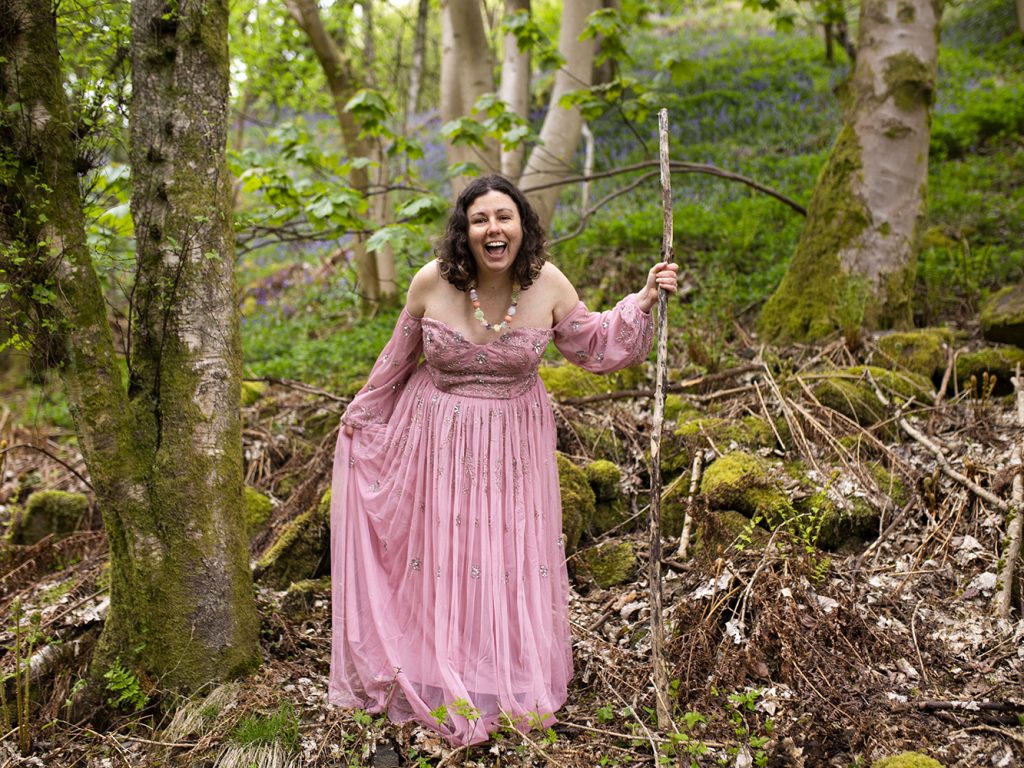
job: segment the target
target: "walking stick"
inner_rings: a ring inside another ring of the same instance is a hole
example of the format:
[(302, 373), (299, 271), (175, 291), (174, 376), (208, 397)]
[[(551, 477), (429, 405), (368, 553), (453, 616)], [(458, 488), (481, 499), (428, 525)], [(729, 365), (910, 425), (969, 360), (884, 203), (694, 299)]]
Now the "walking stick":
[[(661, 730), (668, 730), (671, 722), (669, 698), (667, 665), (664, 653), (664, 630), (662, 618), (661, 537), (660, 527), (662, 482), (660, 467), (660, 452), (664, 413), (665, 383), (667, 364), (667, 291), (658, 287), (658, 342), (653, 424), (651, 439), (651, 486), (649, 532), (650, 536), (648, 578), (650, 594), (652, 660), (658, 725)], [(673, 220), (668, 143), (668, 112), (663, 108), (659, 113), (660, 172), (662, 189), (663, 229), (661, 260), (667, 263), (673, 261)]]

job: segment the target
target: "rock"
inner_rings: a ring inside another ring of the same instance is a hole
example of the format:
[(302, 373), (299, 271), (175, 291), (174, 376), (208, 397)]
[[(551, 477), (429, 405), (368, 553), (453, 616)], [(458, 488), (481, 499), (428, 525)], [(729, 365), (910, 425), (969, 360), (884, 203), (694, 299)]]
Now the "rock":
[(863, 426), (870, 426), (888, 418), (888, 411), (879, 400), (872, 385), (866, 378), (868, 372), (892, 404), (894, 398), (905, 400), (915, 396), (918, 402), (927, 403), (933, 400), (933, 388), (930, 380), (916, 373), (888, 371), (874, 366), (853, 366), (826, 372), (817, 372), (808, 378), (812, 391), (822, 404), (845, 415)]
[(690, 549), (695, 553), (705, 553), (712, 558), (720, 556), (730, 550), (750, 546), (758, 548), (767, 543), (770, 535), (765, 529), (753, 523), (749, 518), (734, 510), (720, 510), (703, 516), (695, 527)]
[(980, 318), (983, 335), (989, 341), (1014, 345), (1024, 349), (1024, 282), (1013, 286), (1008, 286), (999, 291), (983, 303), (980, 310)]
[(582, 550), (579, 555), (579, 561), (583, 571), (588, 574), (599, 587), (606, 588), (630, 582), (635, 576), (639, 564), (632, 544), (628, 542), (607, 542), (602, 544)]
[(251, 540), (268, 521), (273, 507), (271, 499), (263, 494), (248, 486), (244, 486), (244, 500), (247, 532)]
[(540, 366), (539, 374), (551, 396), (557, 398), (579, 397), (638, 387), (643, 381), (643, 370), (638, 366), (622, 370), (610, 375), (597, 375), (572, 364), (567, 363), (556, 366)]
[(936, 760), (920, 753), (908, 751), (900, 754), (879, 759), (872, 763), (871, 768), (944, 768), (943, 764)]
[(281, 604), (282, 611), (289, 616), (296, 619), (301, 618), (309, 614), (313, 607), (314, 601), (319, 598), (326, 598), (330, 595), (331, 583), (331, 576), (325, 576), (318, 579), (305, 579), (293, 582), (288, 587)]
[(595, 496), (596, 501), (594, 515), (586, 531), (593, 539), (622, 524), (628, 517), (626, 504), (621, 492), (621, 474), (617, 465), (607, 460), (596, 460), (585, 466), (584, 471)]
[(787, 496), (773, 480), (770, 465), (758, 456), (741, 451), (735, 451), (719, 458), (707, 467), (701, 480), (701, 490), (712, 509), (724, 510), (728, 509), (737, 510), (748, 517), (761, 519), (769, 529), (773, 529), (795, 515), (796, 511)]
[(588, 481), (586, 473), (562, 453), (556, 455), (562, 504), (563, 524), (563, 533), (565, 540), (565, 551), (567, 555), (576, 551), (584, 529), (592, 523), (596, 509), (596, 501), (594, 493)]
[(877, 342), (878, 348), (884, 362), (890, 367), (894, 365), (921, 376), (932, 379), (943, 374), (947, 364), (946, 347), (953, 343), (953, 333), (947, 328), (926, 328), (908, 332), (894, 332), (881, 336)]
[(693, 451), (706, 446), (709, 438), (719, 449), (738, 448), (756, 449), (774, 447), (777, 441), (771, 424), (763, 418), (756, 416), (747, 416), (740, 419), (730, 419), (707, 417), (700, 417), (680, 422), (663, 447), (661, 464), (663, 474), (672, 474), (688, 469), (693, 459)]
[(330, 490), (323, 495), (317, 506), (303, 512), (285, 525), (273, 543), (258, 560), (254, 574), (257, 579), (276, 589), (285, 589), (293, 582), (328, 574), (330, 565), (329, 544)]
[(8, 536), (11, 543), (19, 545), (31, 545), (52, 534), (59, 539), (73, 533), (88, 511), (88, 498), (81, 494), (55, 490), (33, 492), (29, 495), (23, 508), (16, 507), (8, 531)]
[(958, 356), (956, 363), (956, 376), (961, 389), (969, 389), (972, 375), (976, 382), (976, 393), (980, 395), (984, 386), (985, 374), (996, 377), (995, 385), (992, 391), (993, 395), (1000, 396), (1011, 393), (1013, 389), (1011, 381), (1015, 366), (1019, 364), (1024, 372), (1024, 350), (1011, 346), (985, 348)]

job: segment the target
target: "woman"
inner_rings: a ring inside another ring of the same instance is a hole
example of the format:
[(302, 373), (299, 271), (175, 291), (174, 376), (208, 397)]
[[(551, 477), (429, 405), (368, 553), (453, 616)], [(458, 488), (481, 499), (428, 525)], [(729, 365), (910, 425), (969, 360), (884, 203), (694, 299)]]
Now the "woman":
[(520, 191), (499, 175), (476, 178), (459, 196), (435, 259), (416, 273), (392, 338), (380, 355), (366, 384), (346, 409), (335, 455), (331, 511), (333, 628), (329, 699), (332, 704), (386, 712), (394, 721), (418, 720), (458, 745), (480, 742), (505, 721), (522, 728), (549, 724), (564, 701), (572, 667), (553, 413), (536, 369), (550, 340), (574, 363), (599, 373), (635, 364), (647, 357), (651, 340), (650, 310), (660, 287), (675, 292), (677, 266), (661, 263), (650, 270), (645, 287), (605, 313), (589, 313), (565, 275), (544, 259), (544, 237), (536, 215)]

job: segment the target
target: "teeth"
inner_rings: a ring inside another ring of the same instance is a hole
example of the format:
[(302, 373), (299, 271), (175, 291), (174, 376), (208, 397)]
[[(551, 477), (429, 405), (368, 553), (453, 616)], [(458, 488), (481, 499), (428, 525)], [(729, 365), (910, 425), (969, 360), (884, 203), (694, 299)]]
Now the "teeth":
[(486, 243), (486, 247), (502, 247), (506, 245), (506, 243), (502, 241), (494, 241)]

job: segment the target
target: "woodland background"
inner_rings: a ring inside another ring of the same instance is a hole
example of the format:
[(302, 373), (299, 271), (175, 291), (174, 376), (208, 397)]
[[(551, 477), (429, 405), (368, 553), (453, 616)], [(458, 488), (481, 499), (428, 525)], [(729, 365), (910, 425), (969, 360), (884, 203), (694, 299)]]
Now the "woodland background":
[[(0, 442), (2, 765), (799, 765), (1014, 766), (1024, 761), (1024, 628), (1020, 587), (1021, 436), (1024, 420), (1024, 6), (1011, 0), (747, 0), (743, 2), (474, 0), (28, 2), (0, 0)], [(575, 681), (558, 727), (523, 734), (511, 726), (485, 747), (452, 751), (428, 731), (325, 705), (329, 628), (326, 496), (338, 418), (390, 334), (410, 275), (428, 259), (452, 197), (472, 174), (499, 169), (526, 188), (549, 228), (551, 256), (595, 310), (634, 290), (662, 247), (656, 111), (669, 109), (676, 257), (684, 267), (683, 291), (669, 303), (669, 393), (661, 454), (664, 599), (672, 712), (659, 719), (651, 683), (646, 522), (649, 502), (652, 364), (602, 379), (571, 368), (550, 349), (542, 374), (555, 402), (572, 590)]]

